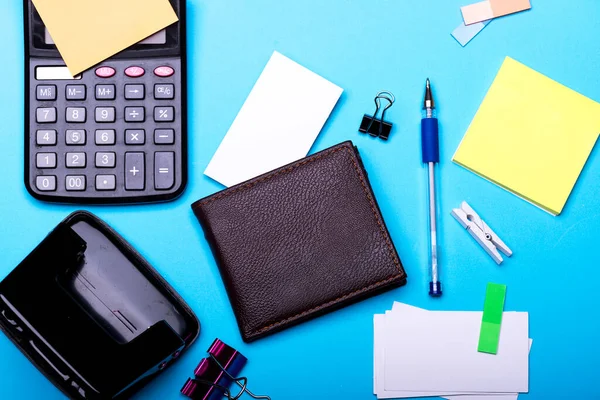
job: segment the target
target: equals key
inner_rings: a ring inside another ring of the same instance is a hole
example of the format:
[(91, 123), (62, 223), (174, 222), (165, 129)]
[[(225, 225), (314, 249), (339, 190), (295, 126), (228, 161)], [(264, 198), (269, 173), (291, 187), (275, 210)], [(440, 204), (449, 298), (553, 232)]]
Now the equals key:
[(175, 156), (174, 152), (155, 152), (154, 168), (155, 168), (154, 174), (155, 190), (167, 190), (173, 188), (175, 181), (174, 161)]

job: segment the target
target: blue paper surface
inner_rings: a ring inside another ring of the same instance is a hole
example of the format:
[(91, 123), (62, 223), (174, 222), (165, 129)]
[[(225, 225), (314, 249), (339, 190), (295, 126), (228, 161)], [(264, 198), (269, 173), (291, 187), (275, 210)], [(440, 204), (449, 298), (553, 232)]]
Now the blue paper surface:
[[(489, 281), (507, 283), (511, 291), (504, 310), (529, 311), (531, 336), (535, 342), (530, 359), (530, 393), (519, 398), (531, 400), (600, 398), (600, 387), (596, 383), (600, 348), (594, 347), (600, 326), (597, 314), (598, 295), (596, 273), (600, 258), (597, 248), (600, 235), (600, 146), (594, 149), (561, 215), (555, 218), (454, 164), (450, 160), (507, 54), (593, 99), (600, 100), (600, 1), (583, 0), (575, 7), (563, 0), (537, 1), (532, 11), (509, 16), (462, 49), (449, 34), (455, 27), (465, 0), (327, 0), (282, 1), (278, 0), (188, 0), (189, 108), (189, 185), (182, 197), (172, 203), (139, 206), (83, 207), (40, 203), (29, 196), (23, 184), (23, 75), (22, 0), (4, 0), (0, 16), (0, 48), (2, 52), (0, 103), (0, 279), (4, 278), (68, 213), (81, 208), (88, 209), (110, 224), (145, 256), (196, 312), (204, 327), (200, 337), (187, 354), (135, 397), (139, 399), (183, 399), (178, 392), (216, 336), (242, 352), (250, 360), (243, 371), (253, 392), (270, 394), (274, 400), (373, 399), (373, 315), (390, 308), (394, 300), (433, 310), (481, 310), (481, 289)], [(200, 227), (190, 209), (190, 203), (222, 188), (202, 173), (274, 50), (281, 52), (346, 90), (310, 152), (315, 152), (350, 138), (358, 146), (384, 218), (408, 274), (408, 285), (247, 345), (242, 343), (219, 272)], [(431, 78), (440, 126), (439, 221), (440, 276), (445, 292), (439, 300), (428, 297), (428, 244), (426, 168), (421, 163), (420, 124), (425, 78)], [(57, 400), (65, 397), (37, 371), (4, 335), (0, 334), (0, 400)], [(465, 199), (510, 243), (515, 255), (498, 267), (452, 217), (450, 210)], [(394, 92), (396, 101), (385, 117), (395, 125), (387, 143), (357, 132), (362, 116), (374, 112), (373, 97), (383, 88)]]
[(457, 41), (461, 46), (465, 46), (491, 22), (491, 20), (476, 23), (469, 25), (465, 25), (463, 21), (452, 33), (452, 35)]

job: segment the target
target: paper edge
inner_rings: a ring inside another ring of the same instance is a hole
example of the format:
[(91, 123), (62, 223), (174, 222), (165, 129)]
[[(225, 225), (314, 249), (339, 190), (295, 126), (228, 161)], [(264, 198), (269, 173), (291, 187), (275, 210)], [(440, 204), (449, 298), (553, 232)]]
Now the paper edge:
[[(464, 168), (468, 171), (489, 182), (504, 190), (509, 193), (510, 193), (532, 205), (549, 214), (555, 217), (559, 215), (564, 207), (564, 204), (559, 212), (555, 213), (553, 209), (547, 208), (511, 189), (480, 173), (460, 162), (454, 159), (452, 161), (459, 166)], [(565, 203), (566, 206), (566, 200)]]

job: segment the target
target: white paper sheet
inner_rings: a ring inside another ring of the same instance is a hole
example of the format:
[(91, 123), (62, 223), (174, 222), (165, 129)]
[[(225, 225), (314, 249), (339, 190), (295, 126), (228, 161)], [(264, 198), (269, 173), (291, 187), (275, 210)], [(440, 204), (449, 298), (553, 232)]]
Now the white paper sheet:
[[(421, 391), (385, 390), (383, 383), (383, 376), (385, 352), (385, 348), (383, 345), (383, 335), (385, 331), (385, 321), (393, 311), (403, 313), (402, 318), (407, 321), (411, 321), (411, 313), (428, 312), (427, 310), (401, 303), (395, 302), (392, 311), (386, 311), (385, 316), (381, 314), (374, 315), (374, 393), (378, 399), (404, 398), (438, 396), (442, 396), (450, 400), (517, 400), (518, 393), (496, 393), (492, 394), (480, 393), (476, 394), (470, 393), (448, 393), (425, 391)], [(529, 339), (529, 348), (531, 345), (531, 339)]]
[(447, 392), (458, 393), (473, 392), (496, 393), (528, 392), (528, 313), (504, 312), (498, 354), (494, 355), (477, 352), (477, 346), (482, 312), (444, 312), (430, 311), (426, 313), (412, 313), (410, 320), (404, 319), (396, 304), (395, 309), (386, 319), (387, 325), (384, 336), (385, 355), (384, 366), (384, 387), (386, 391), (423, 391), (441, 393)]
[[(517, 400), (519, 393), (511, 393), (509, 394), (478, 394), (474, 395), (470, 394), (463, 395), (443, 396), (441, 397), (450, 400)], [(529, 352), (530, 352), (533, 340), (530, 337), (529, 342)]]
[[(385, 349), (383, 342), (386, 326), (386, 320), (390, 312), (386, 312), (385, 318), (382, 314), (374, 316), (374, 326), (375, 330), (374, 339), (374, 393), (378, 399), (410, 398), (417, 397), (429, 397), (447, 394), (455, 394), (453, 393), (438, 393), (427, 391), (423, 391), (419, 392), (415, 391), (404, 391), (400, 390), (396, 391), (386, 391), (384, 387), (384, 377), (381, 371), (384, 371)], [(426, 313), (428, 311), (416, 308)]]
[[(376, 394), (378, 399), (402, 398), (423, 397), (428, 397), (447, 394), (455, 394), (454, 392), (442, 393), (433, 393), (429, 391), (411, 391), (409, 392), (401, 390), (395, 391), (386, 391), (384, 385), (384, 377), (382, 373), (384, 371), (385, 349), (385, 333), (387, 329), (387, 319), (394, 310), (394, 307), (391, 311), (386, 311), (385, 316), (380, 314), (374, 316), (374, 394)], [(405, 311), (404, 318), (408, 318), (409, 313), (428, 312), (427, 310), (401, 303), (395, 302), (394, 306), (397, 310), (401, 309)]]
[(232, 186), (297, 160), (306, 156), (342, 93), (342, 89), (318, 75), (277, 52), (274, 52), (204, 173), (208, 176), (226, 186)]

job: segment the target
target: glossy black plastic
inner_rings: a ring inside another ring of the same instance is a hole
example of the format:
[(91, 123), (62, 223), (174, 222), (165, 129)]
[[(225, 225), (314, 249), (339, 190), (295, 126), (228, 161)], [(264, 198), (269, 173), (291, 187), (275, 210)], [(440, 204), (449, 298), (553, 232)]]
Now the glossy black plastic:
[(55, 228), (29, 256), (0, 283), (0, 327), (22, 352), (60, 389), (72, 399), (118, 399), (127, 398), (169, 365), (195, 340), (200, 330), (199, 322), (189, 307), (141, 256), (108, 226), (91, 214), (81, 211), (72, 214)]

